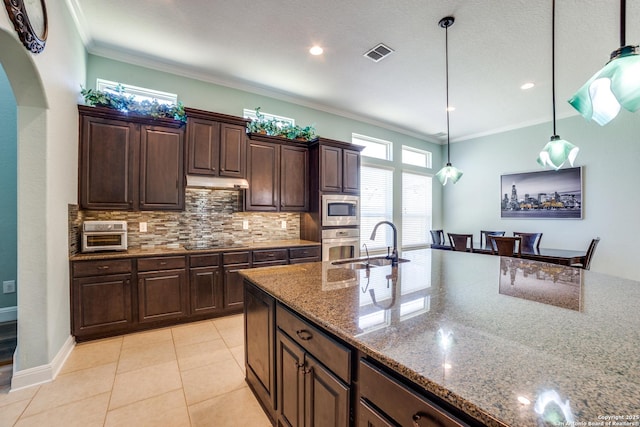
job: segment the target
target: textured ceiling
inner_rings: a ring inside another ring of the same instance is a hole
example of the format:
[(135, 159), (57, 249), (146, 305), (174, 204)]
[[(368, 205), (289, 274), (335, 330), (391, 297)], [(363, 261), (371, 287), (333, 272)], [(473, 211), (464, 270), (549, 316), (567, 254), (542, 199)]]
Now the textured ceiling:
[[(240, 88), (258, 91), (326, 111), (357, 118), (431, 140), (440, 140), (446, 129), (444, 44), (446, 31), (437, 25), (442, 17), (452, 15), (457, 20), (449, 30), (450, 102), (457, 109), (451, 113), (451, 137), (453, 141), (551, 120), (551, 0), (349, 0), (236, 0), (232, 1), (208, 0), (68, 0), (81, 34), (90, 53)], [(608, 60), (609, 53), (619, 46), (619, 2), (608, 0), (558, 0), (556, 7), (556, 90), (558, 119), (576, 113), (565, 101)], [(627, 6), (627, 44), (640, 44), (640, 0), (629, 0)], [(378, 64), (362, 56), (366, 51), (381, 42), (396, 51)], [(312, 57), (307, 50), (316, 43), (326, 49), (322, 57)], [(519, 87), (528, 80), (537, 84), (526, 92)]]

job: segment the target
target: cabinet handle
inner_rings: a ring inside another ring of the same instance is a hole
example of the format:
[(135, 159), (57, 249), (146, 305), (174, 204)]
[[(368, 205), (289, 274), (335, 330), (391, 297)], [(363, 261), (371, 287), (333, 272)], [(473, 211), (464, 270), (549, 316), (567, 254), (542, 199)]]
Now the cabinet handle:
[(97, 269), (100, 270), (105, 270), (109, 269), (109, 266), (105, 266), (107, 265), (103, 266), (98, 266)]
[(305, 369), (303, 364), (303, 367), (302, 372), (305, 376), (307, 374), (311, 374), (313, 372), (313, 368), (311, 367)]
[(219, 169), (223, 172), (226, 170), (223, 168)]
[(296, 368), (296, 370), (299, 370), (304, 367), (304, 361), (303, 363), (299, 363), (295, 361), (294, 360), (294, 364)]
[(130, 285), (130, 279), (126, 279), (128, 280), (125, 280), (125, 285)]
[(431, 415), (424, 412), (419, 411), (412, 416), (413, 426), (414, 427), (420, 427), (419, 421), (424, 418), (426, 420), (430, 422), (426, 425), (433, 426), (444, 426), (440, 421), (436, 419)]
[(161, 261), (163, 262), (158, 263), (163, 266), (168, 264), (167, 263), (166, 261)]
[(297, 329), (296, 334), (301, 340), (306, 341), (310, 340), (313, 336), (312, 335), (309, 331), (302, 329), (303, 330), (298, 330)]

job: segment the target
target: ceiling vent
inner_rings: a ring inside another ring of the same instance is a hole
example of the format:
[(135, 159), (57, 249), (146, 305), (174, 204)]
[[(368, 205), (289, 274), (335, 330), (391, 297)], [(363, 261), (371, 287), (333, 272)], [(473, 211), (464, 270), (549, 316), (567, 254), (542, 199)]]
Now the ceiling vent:
[(364, 56), (370, 59), (375, 62), (379, 62), (381, 60), (394, 52), (394, 50), (385, 45), (381, 43), (364, 53)]

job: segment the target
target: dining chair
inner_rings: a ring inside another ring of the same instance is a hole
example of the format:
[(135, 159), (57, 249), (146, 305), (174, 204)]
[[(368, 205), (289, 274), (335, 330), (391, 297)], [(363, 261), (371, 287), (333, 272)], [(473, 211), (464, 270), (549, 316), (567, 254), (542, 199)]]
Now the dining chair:
[(473, 252), (473, 234), (465, 234), (447, 233), (450, 243), (452, 250), (457, 251), (466, 251)]
[(596, 248), (601, 238), (597, 237), (593, 239), (592, 240), (587, 250), (583, 263), (573, 264), (572, 265), (572, 266), (581, 268), (586, 270), (590, 270), (590, 265)]
[(516, 232), (512, 232), (515, 237), (522, 236), (522, 249), (526, 251), (529, 250), (538, 250), (543, 233), (536, 233)]
[(501, 256), (516, 257), (521, 257), (522, 253), (522, 239), (520, 236), (516, 237), (502, 236), (497, 236), (489, 235), (488, 238), (490, 247), (492, 254)]
[(489, 247), (489, 242), (487, 238), (489, 236), (503, 236), (505, 235), (505, 231), (498, 231), (480, 230), (480, 245), (485, 249), (491, 249), (490, 245)]
[(443, 245), (445, 244), (445, 240), (444, 233), (442, 229), (438, 229), (440, 230), (430, 230), (431, 237), (432, 239), (433, 245)]

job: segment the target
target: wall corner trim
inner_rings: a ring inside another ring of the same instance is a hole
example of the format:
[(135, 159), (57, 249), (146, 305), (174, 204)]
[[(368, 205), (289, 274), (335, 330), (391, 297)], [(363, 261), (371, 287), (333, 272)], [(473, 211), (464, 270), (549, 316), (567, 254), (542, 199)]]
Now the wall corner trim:
[(14, 371), (11, 383), (11, 392), (50, 382), (54, 380), (62, 368), (75, 346), (75, 341), (74, 337), (70, 335), (67, 339), (51, 362), (51, 363), (23, 370), (19, 371)]

